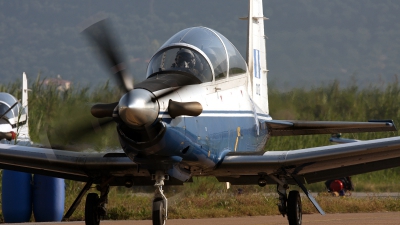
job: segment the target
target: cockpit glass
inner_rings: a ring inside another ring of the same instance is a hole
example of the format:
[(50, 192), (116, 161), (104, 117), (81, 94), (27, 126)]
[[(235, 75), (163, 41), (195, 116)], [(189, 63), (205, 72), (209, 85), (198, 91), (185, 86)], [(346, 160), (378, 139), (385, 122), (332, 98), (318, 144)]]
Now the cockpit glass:
[(201, 50), (207, 55), (211, 62), (213, 67), (216, 80), (228, 77), (227, 76), (227, 66), (226, 54), (224, 46), (218, 36), (212, 31), (206, 28), (197, 28), (197, 27), (189, 30), (181, 41), (182, 42), (187, 43), (193, 45), (197, 47)]
[(215, 31), (221, 38), (223, 41), (226, 47), (228, 53), (229, 59), (229, 77), (233, 76), (240, 75), (247, 72), (247, 65), (243, 58), (239, 52), (236, 48), (227, 38)]
[[(178, 52), (182, 49), (186, 49), (192, 52), (196, 62), (193, 67), (197, 66), (196, 70), (201, 70), (202, 65), (204, 73), (199, 73), (206, 77), (200, 79), (205, 82), (212, 81), (212, 77), (210, 78), (210, 74), (215, 76), (215, 80), (226, 78), (228, 75), (233, 76), (245, 73), (247, 70), (247, 66), (243, 58), (234, 46), (224, 36), (213, 30), (205, 27), (195, 27), (185, 29), (177, 33), (162, 45), (159, 51), (153, 57), (150, 62), (147, 73), (147, 77), (161, 70), (168, 70), (168, 66), (175, 69), (179, 68), (190, 67), (190, 63), (180, 65), (179, 61), (181, 56), (177, 57), (181, 52), (182, 58), (188, 57), (192, 57), (191, 54), (184, 56), (186, 51)], [(196, 76), (197, 72), (190, 72)], [(197, 64), (200, 60), (201, 64)], [(210, 69), (210, 73), (208, 73), (208, 69)], [(175, 66), (170, 66), (175, 63)]]
[(162, 51), (158, 52), (152, 59), (149, 65), (147, 73), (148, 76), (157, 72), (169, 71), (173, 72), (178, 71), (191, 74), (198, 78), (202, 82), (208, 82), (212, 81), (212, 73), (211, 69), (206, 60), (201, 54), (192, 49), (188, 48), (184, 48), (180, 46), (175, 47), (167, 48)]
[[(6, 93), (0, 93), (0, 116), (4, 114), (7, 110), (17, 102), (17, 99), (10, 94)], [(9, 120), (9, 119), (13, 119), (18, 117), (19, 113), (19, 109), (21, 108), (21, 104), (19, 102), (18, 104), (5, 114), (4, 117)], [(25, 112), (25, 110), (24, 110), (20, 113), (24, 114)]]
[[(0, 115), (2, 115), (11, 107), (9, 107), (3, 103), (0, 102)], [(14, 118), (14, 114), (13, 116), (12, 111), (10, 111), (3, 116), (6, 116), (4, 117), (8, 119), (10, 118)]]

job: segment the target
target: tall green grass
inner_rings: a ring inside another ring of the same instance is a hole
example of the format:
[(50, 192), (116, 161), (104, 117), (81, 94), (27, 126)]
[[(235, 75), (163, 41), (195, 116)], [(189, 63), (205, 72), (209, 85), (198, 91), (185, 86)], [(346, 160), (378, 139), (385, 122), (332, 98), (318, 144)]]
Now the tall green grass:
[[(285, 92), (274, 89), (269, 90), (270, 113), (273, 119), (310, 120), (341, 121), (367, 121), (373, 119), (393, 119), (398, 126), (400, 119), (400, 87), (396, 78), (395, 82), (382, 86), (376, 86), (371, 84), (368, 88), (363, 89), (359, 89), (355, 83), (341, 88), (338, 81), (318, 87), (313, 87), (308, 90), (304, 89), (295, 89)], [(354, 176), (353, 179), (356, 191), (396, 191), (400, 190), (400, 168), (394, 168), (386, 170), (380, 171)], [(271, 137), (266, 146), (266, 150), (289, 150), (313, 147), (324, 145), (329, 145), (329, 139), (330, 135), (308, 135), (306, 136), (276, 137)], [(365, 140), (390, 137), (400, 135), (396, 132), (373, 132), (365, 133), (343, 134), (341, 137)], [(309, 185), (308, 188), (313, 191), (324, 191), (325, 189), (323, 182)]]
[[(330, 84), (305, 89), (297, 88), (287, 91), (270, 88), (269, 93), (270, 115), (275, 119), (318, 120), (347, 121), (367, 121), (371, 119), (393, 119), (397, 125), (400, 120), (400, 87), (397, 81), (383, 86), (370, 85), (367, 89), (359, 89), (355, 83), (340, 88), (340, 83), (336, 81)], [(69, 129), (75, 129), (79, 127), (85, 128), (89, 126), (95, 121), (90, 114), (91, 104), (100, 102), (107, 103), (118, 101), (121, 95), (118, 88), (111, 86), (108, 82), (104, 85), (92, 88), (86, 87), (75, 87), (63, 92), (52, 86), (45, 86), (39, 74), (37, 79), (30, 83), (29, 101), (30, 135), (34, 142), (42, 142), (42, 134), (48, 133), (56, 139), (62, 137), (58, 140), (60, 145), (75, 145), (76, 140), (68, 134)], [(386, 170), (355, 176), (353, 180), (357, 191), (400, 191), (400, 168), (394, 168)], [(324, 145), (329, 145), (329, 135), (306, 135), (308, 136), (271, 137), (265, 149), (269, 151), (278, 150), (292, 150)], [(106, 148), (120, 148), (114, 126), (109, 126), (102, 129), (101, 134), (89, 135), (84, 134), (79, 145), (98, 150)], [(213, 178), (200, 178), (195, 180), (195, 184), (187, 184), (184, 189), (207, 193), (223, 189), (225, 184), (220, 184)], [(396, 136), (399, 132), (375, 132), (371, 133), (344, 134), (343, 137), (364, 140)], [(6, 85), (0, 84), (0, 91), (10, 93), (21, 99), (21, 80)], [(318, 183), (307, 186), (313, 191), (325, 191), (324, 183)], [(274, 187), (267, 189), (261, 189), (255, 187), (240, 187), (253, 192), (274, 190)]]
[[(272, 87), (269, 91), (270, 114), (275, 119), (358, 121), (366, 121), (370, 119), (393, 119), (397, 125), (400, 120), (400, 87), (397, 81), (385, 86), (371, 86), (365, 89), (359, 89), (355, 84), (340, 88), (339, 82), (308, 89), (293, 89), (289, 91), (281, 91)], [(69, 129), (90, 127), (95, 121), (90, 114), (91, 104), (99, 102), (108, 103), (118, 101), (121, 95), (117, 88), (113, 87), (108, 83), (94, 88), (84, 87), (75, 87), (67, 91), (60, 91), (52, 86), (45, 86), (39, 75), (36, 80), (30, 84), (29, 102), (30, 136), (34, 142), (41, 143), (46, 135), (53, 136), (51, 141), (61, 145), (85, 147), (96, 150), (120, 147), (114, 126), (109, 126), (94, 135), (82, 134), (81, 143), (76, 143), (76, 136), (69, 136)], [(177, 218), (222, 217), (230, 216), (269, 215), (277, 214), (276, 206), (277, 202), (276, 196), (269, 196), (269, 192), (275, 192), (276, 187), (273, 185), (262, 188), (256, 185), (248, 186), (234, 186), (227, 190), (224, 183), (220, 183), (213, 177), (195, 177), (192, 183), (187, 183), (183, 186), (165, 186), (166, 194), (170, 197), (170, 218)], [(151, 199), (154, 188), (133, 187), (132, 189), (118, 188), (112, 188), (109, 196), (110, 200), (109, 209), (106, 219), (151, 219)], [(369, 199), (332, 198), (323, 196), (318, 198), (320, 205), (328, 212), (399, 211), (398, 199), (381, 199), (377, 198)], [(389, 191), (398, 192), (400, 188), (400, 167), (354, 176), (353, 180), (356, 191), (384, 192)], [(300, 149), (324, 145), (329, 145), (329, 135), (311, 135), (313, 136), (271, 137), (266, 146), (267, 151)], [(70, 206), (83, 186), (82, 182), (67, 181), (66, 195), (66, 209)], [(344, 134), (343, 137), (365, 140), (393, 136), (397, 136), (399, 132), (377, 132), (375, 133)], [(0, 91), (10, 93), (20, 99), (21, 95), (21, 80), (5, 85), (0, 83)], [(313, 184), (307, 185), (308, 189), (314, 192), (326, 192), (323, 182)], [(84, 201), (70, 219), (75, 220), (82, 220), (84, 216)], [(314, 213), (315, 209), (308, 201), (304, 201), (304, 212)], [(147, 192), (150, 194), (133, 194), (138, 192)], [(244, 195), (238, 195), (238, 189), (242, 191)]]
[[(331, 84), (319, 87), (314, 87), (309, 90), (301, 89), (294, 89), (287, 92), (282, 92), (275, 89), (269, 90), (270, 115), (275, 119), (304, 120), (341, 121), (367, 121), (373, 119), (393, 119), (396, 125), (400, 120), (400, 87), (398, 83), (389, 84), (384, 87), (378, 87), (372, 85), (368, 88), (360, 90), (354, 85), (342, 88), (339, 87), (339, 82), (336, 81)], [(313, 135), (311, 136), (298, 136), (271, 138), (266, 147), (269, 150), (287, 150), (311, 147), (329, 144), (329, 135)], [(399, 132), (370, 132), (366, 133), (344, 134), (343, 137), (365, 140), (386, 137), (397, 136)]]

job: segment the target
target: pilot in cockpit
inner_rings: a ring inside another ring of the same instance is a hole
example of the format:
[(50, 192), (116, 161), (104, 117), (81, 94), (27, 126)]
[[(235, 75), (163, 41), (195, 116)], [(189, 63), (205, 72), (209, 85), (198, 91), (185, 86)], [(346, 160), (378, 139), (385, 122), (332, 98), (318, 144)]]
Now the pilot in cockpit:
[(200, 76), (203, 69), (203, 65), (200, 60), (191, 50), (181, 48), (177, 53), (176, 52), (175, 63), (173, 63), (171, 67), (184, 69), (190, 72), (196, 76)]

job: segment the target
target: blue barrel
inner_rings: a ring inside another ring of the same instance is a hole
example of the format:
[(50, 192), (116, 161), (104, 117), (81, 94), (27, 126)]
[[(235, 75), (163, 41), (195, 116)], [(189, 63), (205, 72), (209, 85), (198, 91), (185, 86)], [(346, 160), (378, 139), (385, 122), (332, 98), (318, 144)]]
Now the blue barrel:
[(35, 174), (33, 180), (34, 178), (33, 197), (33, 211), (36, 222), (44, 222), (61, 221), (63, 216), (64, 211), (65, 195), (65, 184), (64, 179), (51, 177), (40, 175)]
[(27, 173), (19, 172), (8, 170), (3, 170), (2, 181), (2, 210), (5, 223), (14, 223), (29, 222), (31, 217), (32, 211), (32, 187), (31, 183), (32, 179), (32, 175)]

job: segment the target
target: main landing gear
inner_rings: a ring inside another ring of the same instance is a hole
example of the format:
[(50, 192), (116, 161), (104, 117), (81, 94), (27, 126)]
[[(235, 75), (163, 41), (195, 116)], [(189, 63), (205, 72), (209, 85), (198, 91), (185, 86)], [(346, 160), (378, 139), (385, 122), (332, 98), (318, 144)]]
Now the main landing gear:
[[(108, 202), (108, 195), (110, 188), (109, 184), (112, 178), (107, 179), (103, 179), (103, 182), (99, 185), (95, 186), (100, 193), (100, 197), (95, 193), (90, 193), (86, 196), (85, 211), (85, 225), (99, 225), (101, 217), (106, 216), (106, 206)], [(94, 181), (88, 181), (73, 203), (65, 215), (63, 220), (68, 220), (69, 218), (77, 208), (83, 197), (90, 188)]]
[[(106, 206), (108, 202), (108, 195), (110, 188), (110, 182), (114, 179), (111, 177), (107, 179), (103, 177), (101, 184), (96, 186), (97, 190), (100, 192), (100, 196), (96, 193), (91, 193), (87, 194), (86, 198), (85, 211), (85, 225), (100, 225), (100, 219), (106, 215)], [(164, 184), (164, 180), (169, 180), (169, 176), (160, 170), (153, 174), (153, 178), (155, 181), (154, 185), (156, 188), (152, 204), (152, 219), (153, 225), (165, 225), (168, 215), (167, 211), (168, 207), (168, 201), (163, 192), (162, 188)], [(93, 183), (93, 181), (88, 181), (73, 203), (65, 215), (63, 219), (68, 220), (78, 206), (84, 196), (88, 191)]]
[(85, 224), (88, 225), (99, 225), (100, 223), (100, 215), (98, 211), (99, 202), (99, 198), (98, 194), (94, 193), (89, 193), (86, 198), (85, 211)]
[(155, 193), (153, 201), (152, 214), (152, 219), (153, 225), (165, 225), (167, 218), (168, 202), (163, 192), (162, 186), (164, 185), (165, 175), (163, 171), (157, 171), (154, 177), (155, 181), (156, 181), (154, 186), (156, 187)]
[(298, 191), (294, 190), (290, 191), (288, 196), (287, 191), (289, 187), (288, 185), (283, 178), (282, 178), (278, 184), (277, 187), (277, 191), (279, 195), (279, 199), (278, 208), (281, 214), (284, 216), (287, 214), (289, 225), (301, 225), (302, 223), (302, 207), (300, 195)]
[(102, 185), (98, 185), (97, 188), (100, 192), (100, 198), (98, 194), (94, 193), (89, 193), (86, 198), (85, 211), (85, 224), (88, 225), (99, 225), (102, 216), (103, 218), (106, 214), (106, 206), (108, 202), (108, 195), (110, 188), (110, 187), (107, 182), (107, 184)]
[(300, 195), (298, 191), (294, 190), (292, 191), (290, 191), (289, 194), (287, 204), (287, 215), (289, 223), (289, 225), (301, 225), (302, 223), (302, 205)]
[[(289, 188), (289, 186), (285, 179), (285, 176), (281, 176), (278, 178), (273, 175), (269, 175), (277, 184), (277, 191), (279, 195), (279, 199), (278, 208), (280, 212), (283, 216), (287, 215), (289, 225), (302, 225), (302, 204), (299, 191), (295, 190), (290, 191), (288, 196), (287, 191)], [(291, 174), (291, 177), (309, 199), (317, 210), (318, 210), (321, 215), (324, 215), (325, 213), (319, 205), (314, 198), (308, 191), (304, 185), (297, 176)]]

